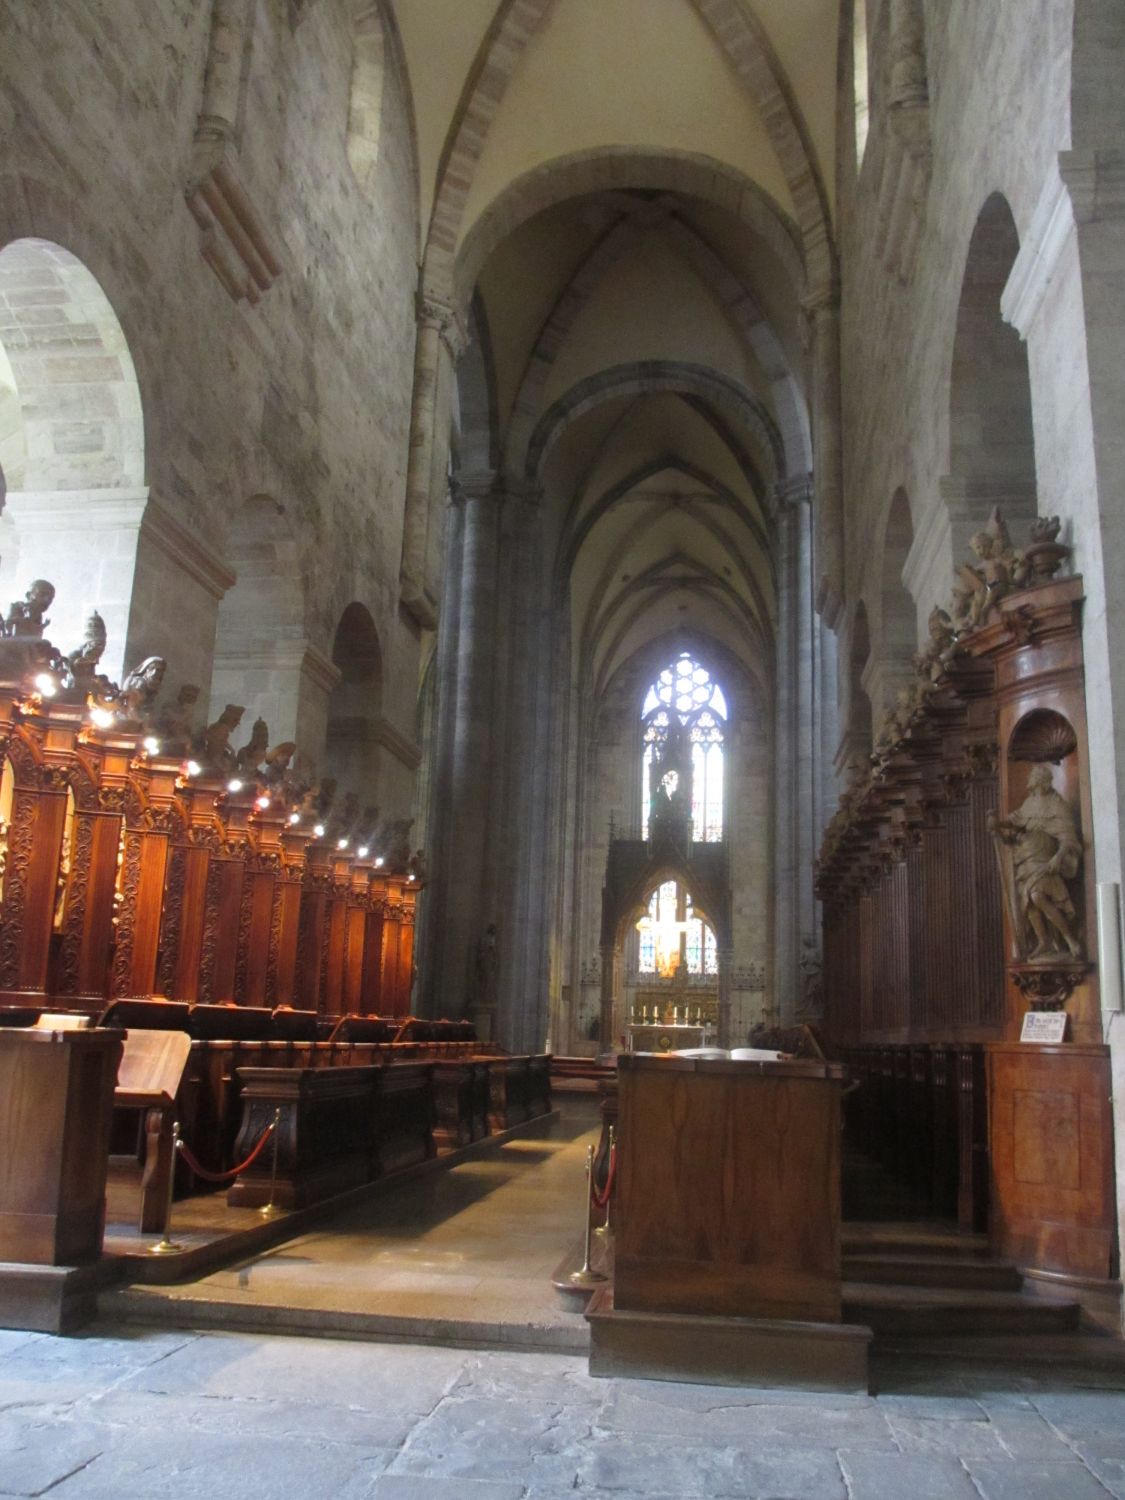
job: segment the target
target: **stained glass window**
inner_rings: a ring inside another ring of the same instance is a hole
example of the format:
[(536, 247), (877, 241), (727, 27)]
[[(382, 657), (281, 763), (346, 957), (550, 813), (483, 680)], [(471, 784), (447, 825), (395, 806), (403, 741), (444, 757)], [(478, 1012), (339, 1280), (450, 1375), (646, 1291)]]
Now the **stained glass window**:
[(693, 766), (692, 807), (693, 839), (702, 842), (718, 842), (723, 838), (724, 772), (724, 727), (728, 712), (724, 692), (705, 667), (685, 652), (664, 669), (648, 689), (642, 710), (643, 734), (642, 778), (642, 838), (648, 838), (651, 794), (651, 768), (656, 748), (667, 739), (672, 712), (677, 715), (681, 724), (689, 730)]

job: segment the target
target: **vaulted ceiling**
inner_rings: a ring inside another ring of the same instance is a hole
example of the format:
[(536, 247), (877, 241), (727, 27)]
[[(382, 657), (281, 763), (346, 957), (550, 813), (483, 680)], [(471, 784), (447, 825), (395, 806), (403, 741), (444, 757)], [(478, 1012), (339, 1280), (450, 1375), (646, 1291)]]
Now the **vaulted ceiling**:
[(460, 374), (461, 458), (542, 493), (551, 578), (569, 608), (575, 681), (596, 693), (631, 655), (681, 628), (725, 642), (765, 682), (771, 673), (775, 603), (774, 510), (778, 488), (812, 469), (801, 301), (831, 274), (838, 0), (392, 0), (410, 74), (420, 165), (423, 289), (458, 309), (473, 337)]

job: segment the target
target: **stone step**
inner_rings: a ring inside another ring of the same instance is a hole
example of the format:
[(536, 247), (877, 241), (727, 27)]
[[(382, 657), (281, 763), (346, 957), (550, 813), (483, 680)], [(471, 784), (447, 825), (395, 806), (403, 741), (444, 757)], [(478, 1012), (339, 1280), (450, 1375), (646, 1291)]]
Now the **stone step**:
[(929, 1254), (858, 1251), (845, 1254), (843, 1262), (844, 1280), (854, 1283), (923, 1287), (938, 1287), (958, 1290), (1022, 1291), (1022, 1277), (1017, 1267), (1011, 1262), (954, 1254)]
[(844, 1282), (843, 1291), (845, 1319), (872, 1327), (877, 1340), (926, 1336), (1016, 1336), (1064, 1333), (1079, 1327), (1080, 1304), (1070, 1301), (1049, 1301), (1018, 1292), (870, 1284)]

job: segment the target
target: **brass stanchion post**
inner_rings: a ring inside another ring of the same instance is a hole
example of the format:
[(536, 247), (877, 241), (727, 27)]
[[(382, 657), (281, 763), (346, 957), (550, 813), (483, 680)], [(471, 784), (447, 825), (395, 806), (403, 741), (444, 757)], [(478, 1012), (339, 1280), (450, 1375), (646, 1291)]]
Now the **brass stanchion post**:
[(172, 1126), (172, 1149), (168, 1177), (168, 1184), (163, 1234), (159, 1242), (149, 1247), (149, 1253), (156, 1255), (164, 1255), (182, 1252), (185, 1246), (170, 1239), (170, 1226), (173, 1204), (175, 1171), (177, 1159), (181, 1148), (180, 1125), (177, 1120)]
[(599, 1272), (593, 1270), (591, 1263), (591, 1195), (593, 1172), (594, 1146), (590, 1143), (587, 1147), (586, 1158), (585, 1187), (585, 1217), (584, 1258), (582, 1267), (570, 1275), (568, 1280), (571, 1285), (578, 1287), (595, 1287), (605, 1282), (607, 1278)]
[(273, 1137), (272, 1143), (271, 1164), (270, 1193), (268, 1202), (259, 1209), (259, 1214), (264, 1218), (271, 1218), (283, 1211), (275, 1202), (278, 1161), (279, 1139), (279, 1131), (281, 1115), (280, 1107), (276, 1107), (271, 1128)]
[(593, 1233), (605, 1247), (612, 1238), (611, 1212), (612, 1208), (612, 1193), (615, 1146), (615, 1126), (610, 1125), (608, 1133), (607, 1178), (607, 1191), (605, 1207), (605, 1219), (603, 1224), (594, 1229)]

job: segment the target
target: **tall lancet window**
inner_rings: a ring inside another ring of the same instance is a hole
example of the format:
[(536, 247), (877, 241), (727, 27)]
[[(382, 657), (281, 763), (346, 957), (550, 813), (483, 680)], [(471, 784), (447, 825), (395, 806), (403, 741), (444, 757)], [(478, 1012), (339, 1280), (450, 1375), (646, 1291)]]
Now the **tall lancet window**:
[(723, 835), (724, 771), (724, 729), (728, 714), (724, 692), (706, 668), (685, 651), (659, 674), (649, 688), (642, 709), (643, 737), (642, 790), (642, 838), (648, 838), (652, 794), (651, 767), (658, 748), (667, 740), (673, 713), (689, 735), (692, 757), (692, 838), (700, 842), (721, 842)]

